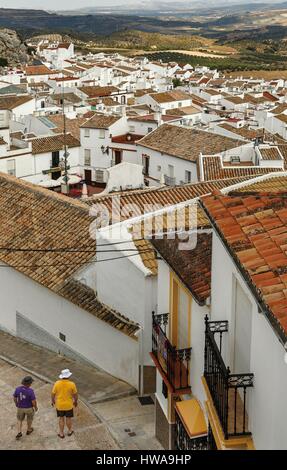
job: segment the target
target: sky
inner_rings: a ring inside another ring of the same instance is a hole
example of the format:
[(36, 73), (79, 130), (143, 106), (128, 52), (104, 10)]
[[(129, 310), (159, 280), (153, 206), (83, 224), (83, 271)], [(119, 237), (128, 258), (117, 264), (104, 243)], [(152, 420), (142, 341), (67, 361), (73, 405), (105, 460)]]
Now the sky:
[[(34, 9), (55, 10), (76, 9), (86, 7), (101, 6), (130, 4), (134, 4), (136, 0), (47, 0), (29, 0), (27, 3), (27, 0), (0, 0), (0, 7), (5, 8), (27, 8)], [(185, 1), (187, 5), (191, 6), (193, 2), (192, 0), (178, 0), (182, 2)], [(260, 0), (261, 1), (266, 3), (271, 1), (275, 3), (284, 0)], [(246, 3), (258, 2), (259, 0), (251, 0), (246, 0)], [(234, 3), (236, 0), (225, 0), (225, 3), (228, 4), (228, 2)], [(243, 3), (243, 0), (238, 0), (238, 3)], [(212, 0), (213, 5), (216, 1), (216, 0)], [(140, 3), (140, 0), (137, 0), (136, 3)], [(221, 2), (222, 4), (223, 0), (217, 0)], [(164, 0), (167, 1), (173, 1), (171, 0)]]

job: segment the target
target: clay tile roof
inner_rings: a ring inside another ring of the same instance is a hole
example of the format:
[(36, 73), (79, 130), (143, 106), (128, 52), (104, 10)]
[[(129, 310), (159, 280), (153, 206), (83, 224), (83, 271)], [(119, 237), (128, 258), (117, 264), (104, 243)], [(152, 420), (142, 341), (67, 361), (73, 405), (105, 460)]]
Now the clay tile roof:
[(246, 280), (253, 294), (261, 306), (263, 311), (267, 316), (274, 329), (285, 345), (287, 338), (287, 192), (283, 193), (260, 193), (254, 194), (234, 193), (228, 196), (219, 195), (202, 198), (202, 205), (218, 233), (229, 249), (230, 253)]
[[(74, 93), (64, 93), (64, 100), (65, 104), (67, 102), (74, 104), (77, 104), (81, 102), (83, 100)], [(51, 95), (51, 99), (57, 103), (58, 104), (62, 104), (63, 102), (63, 95), (62, 93), (59, 93)]]
[[(133, 216), (144, 215), (146, 211), (151, 212), (154, 206), (156, 210), (160, 207), (169, 207), (181, 202), (190, 200), (204, 194), (209, 194), (215, 189), (221, 189), (244, 181), (244, 179), (236, 179), (208, 182), (204, 182), (173, 187), (166, 187), (154, 189), (147, 189), (122, 192), (112, 195), (92, 197), (85, 201), (88, 205), (92, 205), (96, 203), (104, 204), (108, 210), (110, 215), (110, 223), (119, 222), (130, 218), (130, 212), (125, 210), (128, 206), (138, 210)], [(152, 275), (156, 275), (158, 266), (155, 253), (151, 248), (150, 240), (144, 239), (141, 233), (141, 227), (140, 225), (138, 236), (135, 232), (134, 243), (145, 267), (150, 270)], [(207, 220), (203, 212), (198, 211), (197, 215), (196, 226), (207, 226)], [(148, 224), (153, 227), (157, 218), (150, 217)], [(114, 203), (118, 209), (118, 219), (115, 220), (115, 213), (113, 212)], [(163, 227), (166, 227), (167, 221), (165, 214), (162, 219)], [(176, 218), (180, 221), (179, 216), (182, 214), (176, 214)], [(190, 219), (187, 213), (186, 221)]]
[[(91, 219), (87, 205), (75, 200), (53, 192), (11, 176), (0, 173), (0, 247), (8, 247), (9, 251), (0, 250), (0, 260), (36, 282), (58, 294), (128, 335), (133, 336), (137, 328), (136, 324), (99, 302), (92, 291), (71, 278), (80, 268), (93, 262), (96, 252), (96, 243), (90, 236), (90, 230)], [(63, 249), (71, 249), (65, 253)]]
[(281, 104), (276, 107), (270, 111), (273, 114), (280, 114), (287, 110), (287, 105), (286, 103), (282, 103), (284, 104)]
[(34, 66), (27, 66), (25, 70), (27, 76), (36, 75), (46, 75), (57, 74), (58, 72), (50, 69), (44, 65), (38, 65)]
[(202, 156), (202, 168), (203, 172), (202, 177), (204, 181), (237, 177), (252, 176), (257, 176), (283, 170), (280, 168), (268, 168), (248, 166), (223, 166), (222, 161), (220, 156)]
[(107, 129), (115, 123), (122, 117), (118, 115), (117, 116), (107, 115), (100, 115), (94, 114), (92, 117), (80, 126), (82, 128), (106, 129)]
[(212, 233), (197, 233), (197, 242), (195, 248), (190, 250), (179, 250), (179, 244), (183, 242), (177, 236), (173, 239), (163, 238), (165, 239), (153, 239), (151, 242), (152, 244), (180, 279), (191, 292), (196, 301), (202, 306), (210, 295), (211, 287), (211, 257), (212, 237)]
[[(70, 119), (66, 117), (66, 132), (69, 133), (74, 137), (79, 140), (80, 140), (80, 127), (85, 121), (86, 123), (86, 118), (81, 116), (78, 117), (73, 119)], [(63, 132), (64, 128), (63, 115), (62, 115), (56, 114), (58, 115), (49, 115), (48, 119), (53, 123), (56, 127), (52, 129), (52, 131), (58, 134)]]
[[(193, 106), (186, 106), (188, 107), (184, 107), (176, 108), (168, 110), (168, 115), (174, 116), (183, 116), (201, 113), (202, 112), (201, 109), (196, 108)], [(161, 116), (164, 117), (165, 115)]]
[[(167, 124), (163, 124), (154, 131), (150, 133), (138, 142), (139, 145), (176, 157), (191, 161), (196, 162), (200, 153), (203, 152), (210, 155), (241, 146), (244, 142), (212, 133), (195, 129)], [(218, 179), (216, 177), (208, 179)]]
[(205, 89), (204, 92), (205, 93), (206, 93), (212, 96), (216, 96), (220, 94), (220, 90), (209, 89)]
[(63, 149), (65, 143), (69, 148), (76, 147), (80, 147), (80, 141), (70, 134), (66, 134), (65, 137), (63, 133), (58, 135), (50, 136), (33, 139), (31, 140), (32, 144), (32, 154), (39, 154), (49, 152), (58, 151)]
[(281, 115), (277, 115), (274, 117), (282, 122), (287, 124), (287, 115), (285, 114), (279, 114)]
[(247, 129), (249, 128), (245, 126), (238, 128), (237, 128), (227, 123), (224, 123), (219, 126), (220, 127), (244, 138), (250, 140), (252, 140), (258, 137), (264, 136), (264, 134), (267, 134), (265, 130), (266, 129)]
[(6, 96), (0, 97), (0, 110), (11, 110), (15, 108), (32, 100), (34, 98), (30, 95), (12, 95), (10, 96)]
[(112, 142), (117, 143), (129, 144), (134, 145), (136, 141), (140, 140), (143, 136), (144, 135), (132, 134), (128, 133), (126, 134), (115, 136), (112, 137)]
[(90, 98), (102, 97), (111, 95), (111, 94), (119, 91), (120, 90), (116, 87), (112, 86), (101, 87), (97, 86), (87, 86), (83, 87), (79, 87), (79, 90), (83, 92), (85, 94)]
[(271, 175), (267, 175), (263, 178), (257, 179), (249, 184), (248, 183), (243, 186), (236, 189), (236, 192), (242, 192), (246, 193), (248, 192), (252, 193), (259, 192), (281, 192), (286, 191), (287, 185), (287, 176), (280, 176), (280, 173), (276, 174), (277, 173), (272, 173)]
[(173, 91), (158, 93), (153, 93), (149, 95), (157, 102), (160, 103), (164, 103), (176, 101), (191, 100), (191, 96), (185, 92), (173, 90)]
[(223, 94), (224, 98), (225, 99), (234, 104), (240, 104), (244, 103), (244, 101), (241, 97), (237, 96), (227, 95), (228, 94)]
[(260, 146), (260, 152), (263, 160), (282, 160), (282, 156), (280, 154), (278, 147), (262, 148)]

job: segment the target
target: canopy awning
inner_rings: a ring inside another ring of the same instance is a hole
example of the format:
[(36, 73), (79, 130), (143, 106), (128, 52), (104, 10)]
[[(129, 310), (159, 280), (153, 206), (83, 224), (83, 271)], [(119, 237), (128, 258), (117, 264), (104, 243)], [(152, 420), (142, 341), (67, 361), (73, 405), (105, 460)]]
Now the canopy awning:
[(57, 182), (57, 180), (49, 179), (47, 180), (41, 181), (37, 184), (40, 186), (46, 188), (51, 188), (60, 186), (60, 183)]
[(191, 439), (197, 437), (207, 434), (207, 426), (204, 414), (199, 402), (197, 399), (193, 398), (193, 399), (176, 402), (176, 410), (184, 426), (186, 431)]
[[(79, 176), (75, 175), (70, 175), (69, 173), (68, 178), (68, 184), (71, 185), (77, 184), (83, 179)], [(62, 176), (55, 181), (57, 181), (57, 185), (65, 184), (65, 178), (66, 177)]]

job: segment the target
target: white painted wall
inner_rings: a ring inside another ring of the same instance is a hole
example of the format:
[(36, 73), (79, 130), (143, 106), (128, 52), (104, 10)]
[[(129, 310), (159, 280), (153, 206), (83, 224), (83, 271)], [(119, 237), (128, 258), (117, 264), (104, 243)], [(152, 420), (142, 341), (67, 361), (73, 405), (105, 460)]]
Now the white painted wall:
[(33, 99), (14, 108), (12, 112), (13, 112), (13, 118), (15, 118), (16, 119), (29, 114), (33, 114), (36, 108), (36, 101), (34, 97)]
[(229, 331), (223, 341), (224, 345), (223, 355), (226, 365), (230, 365), (232, 361), (233, 330), (234, 322), (233, 294), (234, 290), (233, 283), (236, 278), (252, 304), (251, 366), (251, 371), (254, 375), (254, 387), (251, 391), (248, 412), (251, 430), (256, 449), (261, 450), (287, 449), (287, 432), (286, 428), (287, 412), (286, 402), (287, 388), (287, 367), (284, 361), (284, 349), (277, 338), (266, 317), (259, 313), (254, 298), (217, 235), (213, 236), (212, 264), (212, 299), (211, 320), (229, 320)]
[(128, 119), (129, 132), (140, 135), (144, 135), (143, 136), (156, 129), (158, 126), (157, 122), (149, 122), (134, 120), (131, 118)]
[(205, 411), (204, 402), (206, 399), (201, 379), (203, 375), (204, 369), (204, 355), (205, 333), (205, 323), (204, 319), (206, 315), (209, 315), (209, 308), (206, 306), (199, 306), (193, 298), (191, 306), (191, 344), (192, 350), (191, 354), (190, 371), (191, 385), (192, 393), (201, 403), (203, 411), (204, 409)]
[[(148, 155), (150, 158), (149, 171), (149, 175), (152, 179), (151, 180), (151, 184), (160, 183), (161, 175), (165, 174), (165, 175), (169, 176), (169, 169), (168, 165), (173, 165), (174, 169), (174, 176), (176, 179), (176, 184), (180, 184), (181, 181), (185, 181), (185, 171), (187, 170), (191, 172), (191, 182), (196, 182), (198, 181), (196, 164), (190, 161), (175, 157), (165, 154), (159, 152), (142, 146), (139, 144), (137, 145), (138, 159), (142, 161), (142, 155)], [(154, 181), (154, 179), (158, 181)]]
[(156, 397), (167, 419), (168, 415), (168, 400), (163, 396), (162, 391), (162, 378), (158, 371), (156, 371)]
[[(96, 281), (96, 289), (98, 297), (101, 301), (142, 326), (144, 339), (144, 361), (145, 365), (151, 365), (152, 362), (149, 354), (152, 346), (152, 312), (156, 306), (156, 277), (147, 275), (135, 265), (132, 258), (123, 258), (109, 262), (102, 262), (97, 263)], [(100, 253), (101, 248), (99, 248), (97, 258), (98, 260), (124, 256), (124, 252), (119, 250), (111, 253)], [(111, 250), (116, 247), (112, 244), (111, 247), (107, 246), (101, 250)], [(107, 240), (103, 239), (97, 243), (107, 243)], [(126, 252), (126, 254), (132, 254), (132, 252)]]
[(0, 327), (16, 335), (16, 312), (20, 313), (58, 339), (60, 331), (66, 335), (66, 340), (65, 344), (107, 372), (119, 378), (128, 382), (136, 388), (138, 384), (138, 343), (87, 312), (23, 275), (10, 268), (2, 268), (0, 274), (0, 282), (2, 287), (0, 321)]
[[(85, 135), (85, 128), (80, 128), (81, 153), (81, 161), (80, 163), (83, 169), (104, 169), (109, 168), (112, 164), (112, 154), (111, 149), (108, 155), (103, 153), (101, 149), (102, 145), (106, 148), (111, 145), (111, 136), (121, 135), (126, 133), (128, 131), (126, 117), (122, 117), (113, 125), (109, 129), (105, 129), (105, 134), (104, 138), (100, 137), (100, 129), (89, 129), (90, 134), (87, 138)], [(88, 167), (84, 165), (84, 153), (85, 149), (90, 150), (91, 154), (91, 165)]]
[(140, 188), (144, 186), (144, 179), (142, 171), (142, 166), (136, 164), (124, 162), (107, 169), (108, 177), (107, 184), (105, 190), (108, 193), (112, 191), (118, 191), (128, 189), (136, 189)]

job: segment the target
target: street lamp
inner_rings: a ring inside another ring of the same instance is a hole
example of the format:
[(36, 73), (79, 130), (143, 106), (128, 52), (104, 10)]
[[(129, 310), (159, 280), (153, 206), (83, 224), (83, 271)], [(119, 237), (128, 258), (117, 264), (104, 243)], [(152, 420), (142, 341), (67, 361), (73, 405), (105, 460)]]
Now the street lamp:
[(61, 185), (61, 192), (64, 194), (68, 194), (69, 192), (68, 173), (68, 169), (67, 160), (70, 154), (69, 153), (66, 146), (64, 146), (63, 151), (64, 149), (63, 159), (59, 162), (59, 166), (62, 172), (63, 170), (64, 172), (63, 178), (63, 182)]

